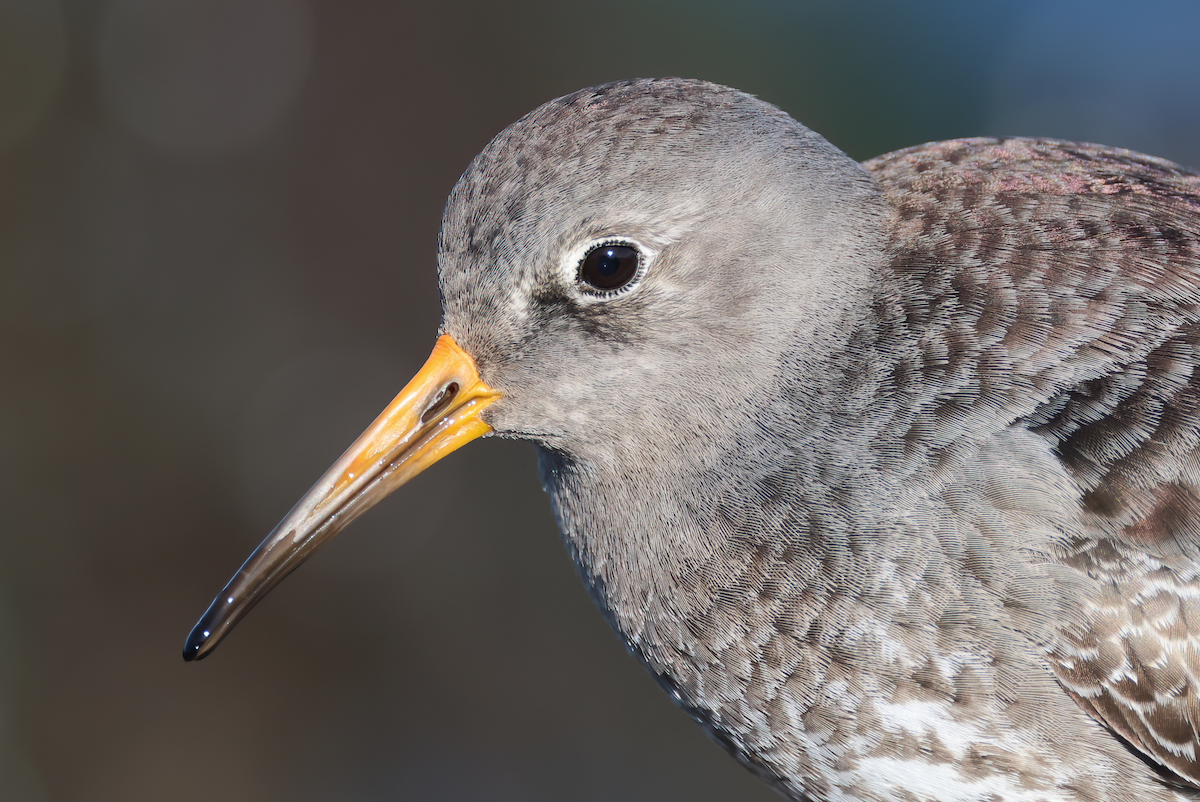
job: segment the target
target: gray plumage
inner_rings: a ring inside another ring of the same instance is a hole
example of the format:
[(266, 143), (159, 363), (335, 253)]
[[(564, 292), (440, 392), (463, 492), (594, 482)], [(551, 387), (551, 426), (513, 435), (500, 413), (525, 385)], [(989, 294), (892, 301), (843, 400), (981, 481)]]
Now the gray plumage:
[[(550, 102), (497, 137), (466, 171), (446, 209), (439, 253), (445, 329), (476, 359), (483, 378), (506, 395), (483, 415), (499, 435), (533, 439), (564, 539), (595, 599), (628, 646), (682, 706), (742, 762), (789, 795), (824, 800), (1170, 800), (1200, 783), (1196, 744), (1200, 620), (1197, 379), (1200, 305), (1200, 178), (1165, 161), (1104, 147), (1040, 140), (967, 140), (916, 147), (859, 165), (775, 108), (728, 88), (669, 79), (607, 85)], [(597, 299), (577, 284), (580, 247), (608, 237), (637, 241), (651, 254), (643, 281), (625, 296)]]
[(202, 658), (273, 584), (355, 516), (448, 450), (484, 433), (533, 440), (563, 538), (597, 604), (626, 644), (681, 706), (742, 763), (790, 797), (828, 802), (1166, 802), (1200, 798), (1200, 234), (1200, 177), (1166, 161), (1100, 146), (1044, 140), (964, 140), (918, 146), (859, 165), (775, 107), (720, 85), (672, 79), (605, 84), (547, 103), (499, 135), (468, 168), (447, 204), (438, 252), (444, 335), (422, 372), (259, 548), (201, 619), (184, 648), (187, 660)]

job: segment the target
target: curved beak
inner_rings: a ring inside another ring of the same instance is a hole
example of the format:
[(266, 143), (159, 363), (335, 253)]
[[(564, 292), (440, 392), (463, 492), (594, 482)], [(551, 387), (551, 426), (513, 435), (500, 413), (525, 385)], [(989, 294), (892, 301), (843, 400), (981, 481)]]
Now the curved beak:
[(349, 523), (433, 463), (467, 443), (491, 431), (491, 427), (480, 419), (479, 413), (502, 395), (480, 380), (474, 361), (449, 335), (441, 335), (424, 367), (346, 452), (331, 467), (254, 552), (204, 613), (186, 641), (183, 656), (187, 662), (205, 657), (235, 625), (267, 592)]

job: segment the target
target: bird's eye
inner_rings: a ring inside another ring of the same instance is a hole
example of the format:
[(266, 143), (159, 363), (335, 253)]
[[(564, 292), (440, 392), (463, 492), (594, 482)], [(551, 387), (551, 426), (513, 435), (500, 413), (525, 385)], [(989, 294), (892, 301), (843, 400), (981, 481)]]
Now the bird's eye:
[(627, 286), (638, 276), (642, 257), (636, 248), (623, 243), (605, 243), (592, 248), (586, 253), (579, 266), (578, 280), (591, 290), (606, 293), (614, 292)]

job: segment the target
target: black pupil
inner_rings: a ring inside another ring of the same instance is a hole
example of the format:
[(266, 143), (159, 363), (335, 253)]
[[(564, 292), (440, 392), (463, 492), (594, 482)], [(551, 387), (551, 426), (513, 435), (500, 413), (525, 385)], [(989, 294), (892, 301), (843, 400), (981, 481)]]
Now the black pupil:
[(606, 290), (618, 289), (628, 283), (635, 277), (638, 267), (638, 253), (634, 248), (623, 245), (605, 245), (592, 249), (584, 259), (580, 269), (580, 280), (597, 289)]

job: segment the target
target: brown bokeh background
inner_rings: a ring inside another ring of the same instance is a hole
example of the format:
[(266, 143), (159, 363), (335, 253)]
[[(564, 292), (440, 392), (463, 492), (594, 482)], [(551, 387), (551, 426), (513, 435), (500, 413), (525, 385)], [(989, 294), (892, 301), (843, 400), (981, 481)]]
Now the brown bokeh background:
[(776, 797), (704, 737), (625, 653), (592, 607), (558, 541), (528, 445), (488, 440), (455, 455), (372, 512), (275, 591), (208, 661), (184, 665), (179, 653), (190, 626), (245, 556), (426, 358), (439, 320), (433, 257), (442, 203), (460, 172), (494, 133), (543, 101), (587, 85), (631, 76), (686, 75), (732, 84), (780, 105), (858, 158), (926, 140), (978, 134), (1036, 134), (1105, 141), (1200, 165), (1200, 82), (1193, 64), (1200, 8), (1190, 2), (1012, 2), (1006, 4), (849, 2), (491, 2), (401, 3), (311, 0), (0, 0), (0, 800), (768, 800)]

